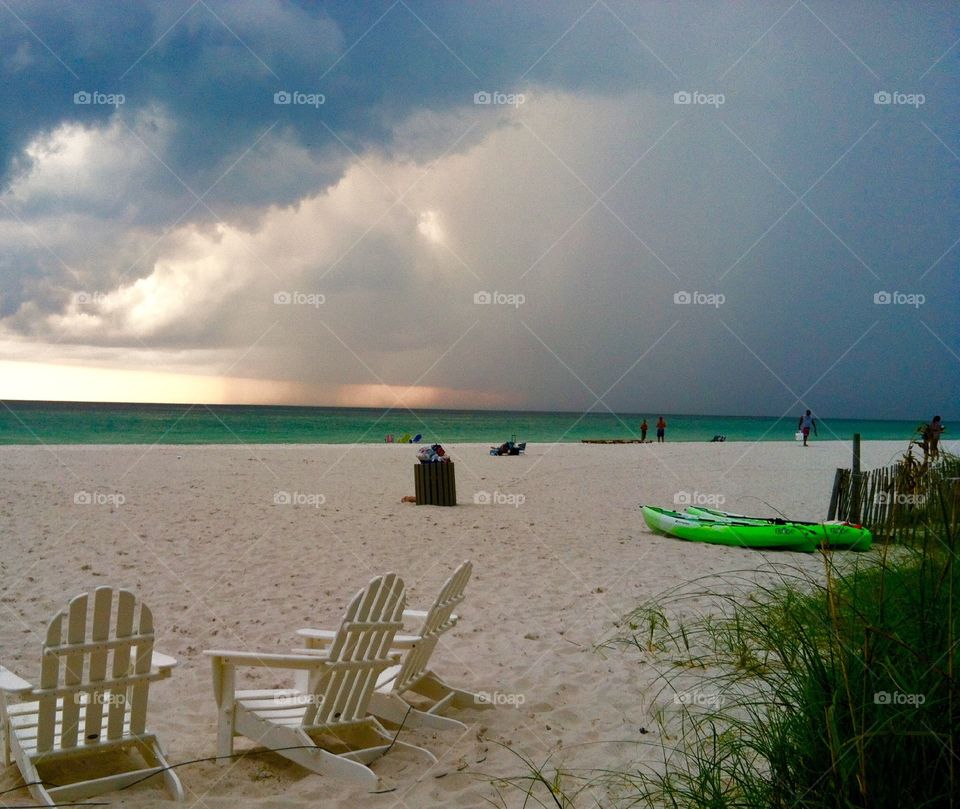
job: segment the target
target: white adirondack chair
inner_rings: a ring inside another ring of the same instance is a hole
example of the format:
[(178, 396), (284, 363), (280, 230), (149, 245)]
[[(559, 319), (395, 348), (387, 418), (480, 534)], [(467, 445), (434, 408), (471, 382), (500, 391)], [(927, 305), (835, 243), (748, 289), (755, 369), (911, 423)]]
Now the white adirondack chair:
[[(431, 608), (427, 611), (405, 610), (403, 616), (418, 622), (419, 627), (412, 635), (396, 635), (393, 649), (403, 651), (401, 663), (385, 670), (378, 681), (377, 688), (370, 701), (370, 712), (379, 718), (396, 725), (422, 726), (443, 729), (466, 729), (466, 724), (438, 713), (448, 707), (467, 707), (482, 709), (493, 707), (492, 703), (476, 694), (450, 686), (429, 669), (430, 659), (441, 635), (457, 623), (459, 617), (453, 612), (464, 599), (464, 591), (472, 573), (472, 562), (464, 561), (445, 582)], [(296, 633), (305, 640), (306, 652), (320, 653), (332, 640), (336, 633), (327, 630), (301, 629)]]
[[(395, 740), (367, 710), (380, 673), (396, 662), (389, 653), (396, 631), (401, 628), (405, 597), (403, 581), (393, 573), (375, 578), (353, 598), (326, 654), (265, 654), (211, 650), (204, 652), (212, 658), (215, 696), (219, 708), (218, 757), (232, 756), (234, 735), (243, 735), (314, 772), (376, 785), (378, 778), (366, 765), (393, 747), (425, 754), (433, 763), (437, 759), (425, 749)], [(307, 673), (305, 688), (236, 690), (235, 668), (248, 666)]]
[[(3, 763), (8, 766), (12, 754), (35, 800), (42, 805), (53, 806), (105, 793), (160, 774), (170, 795), (178, 801), (184, 798), (181, 782), (168, 764), (158, 738), (146, 728), (149, 683), (169, 677), (177, 660), (154, 651), (153, 613), (128, 590), (98, 587), (92, 594), (82, 593), (51, 619), (41, 650), (41, 674), (38, 688), (0, 666), (0, 691), (2, 698)], [(78, 770), (83, 773), (83, 757), (98, 756), (108, 760), (121, 750), (137, 751), (148, 766), (58, 786), (46, 784), (37, 768), (74, 759)]]

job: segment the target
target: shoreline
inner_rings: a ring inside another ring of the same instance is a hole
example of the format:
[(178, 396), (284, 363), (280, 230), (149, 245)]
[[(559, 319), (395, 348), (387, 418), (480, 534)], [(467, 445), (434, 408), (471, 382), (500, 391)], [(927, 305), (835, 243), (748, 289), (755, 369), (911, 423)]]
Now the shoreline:
[[(270, 449), (298, 449), (322, 447), (380, 447), (389, 448), (430, 446), (432, 442), (422, 441), (417, 443), (355, 442), (271, 443), (236, 441), (238, 442), (154, 443), (143, 442), (57, 443), (45, 442), (0, 444), (0, 451), (11, 449), (27, 449), (62, 448), (74, 449), (91, 448), (179, 448), (214, 447), (231, 448), (260, 447)], [(778, 446), (795, 445), (802, 448), (801, 443), (795, 440), (760, 439), (754, 440), (729, 440), (722, 442), (714, 442), (707, 440), (666, 441), (658, 446), (687, 446), (697, 445), (720, 446)], [(531, 448), (567, 446), (657, 446), (657, 441), (642, 442), (630, 439), (603, 439), (544, 442), (528, 442), (528, 453)], [(808, 448), (813, 449), (818, 446), (851, 445), (853, 439), (812, 439)], [(902, 445), (905, 453), (908, 439), (874, 439), (862, 438), (862, 445), (895, 444)], [(497, 446), (496, 442), (451, 442), (440, 442), (445, 447), (461, 447), (468, 448)], [(951, 441), (941, 440), (941, 448), (947, 452), (960, 453), (960, 438)]]

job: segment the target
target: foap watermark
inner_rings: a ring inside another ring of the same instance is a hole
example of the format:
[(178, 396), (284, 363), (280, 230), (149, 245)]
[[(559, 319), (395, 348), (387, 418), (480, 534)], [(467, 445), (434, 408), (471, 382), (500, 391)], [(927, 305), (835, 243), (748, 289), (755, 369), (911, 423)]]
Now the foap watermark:
[(281, 490), (276, 492), (273, 497), (274, 504), (279, 505), (298, 505), (311, 506), (317, 509), (326, 502), (325, 495), (318, 493), (305, 493), (296, 491), (290, 492)]
[(93, 704), (108, 706), (121, 706), (126, 704), (127, 699), (125, 693), (120, 693), (94, 692), (90, 693), (84, 692), (75, 692), (73, 695), (74, 704), (82, 706)]
[(720, 293), (709, 293), (697, 291), (690, 292), (683, 290), (674, 293), (673, 298), (674, 303), (678, 305), (702, 305), (713, 306), (717, 308), (724, 304), (726, 299), (724, 294)]
[(874, 502), (877, 504), (893, 504), (902, 505), (921, 506), (926, 504), (927, 498), (925, 494), (896, 493), (888, 492), (880, 492), (875, 495)]
[(501, 305), (512, 306), (517, 309), (526, 302), (526, 297), (521, 293), (505, 293), (494, 290), (493, 292), (485, 291), (474, 292), (473, 301), (475, 305)]
[(474, 494), (473, 500), (475, 504), (482, 505), (509, 505), (517, 508), (525, 502), (525, 495), (521, 494), (510, 494), (497, 491), (490, 492), (484, 491), (479, 491)]
[(526, 702), (525, 694), (519, 693), (504, 693), (503, 692), (479, 692), (475, 694), (475, 700), (476, 704), (501, 706), (508, 705), (518, 708)]
[(100, 291), (79, 291), (74, 293), (72, 297), (73, 303), (77, 306), (83, 306), (96, 305), (101, 303), (107, 298), (107, 293)]
[(891, 292), (885, 291), (876, 291), (873, 296), (873, 303), (879, 305), (906, 305), (918, 308), (926, 302), (926, 297), (921, 293), (906, 293), (898, 291)]
[(525, 94), (519, 93), (505, 93), (497, 91), (490, 92), (486, 91), (479, 91), (473, 95), (474, 104), (479, 105), (488, 105), (511, 106), (518, 107), (526, 102)]
[(324, 696), (311, 693), (298, 693), (294, 694), (277, 694), (272, 697), (273, 701), (278, 705), (289, 707), (296, 707), (308, 705), (319, 704), (322, 702)]
[(311, 106), (317, 109), (326, 102), (325, 94), (319, 93), (308, 93), (296, 90), (291, 91), (283, 90), (279, 90), (273, 94), (273, 102), (275, 105), (294, 106)]
[(715, 493), (702, 493), (698, 491), (689, 492), (684, 490), (674, 494), (674, 504), (678, 505), (695, 506), (719, 506), (724, 504), (726, 499), (723, 494)]
[(112, 492), (105, 492), (80, 490), (74, 493), (73, 498), (74, 504), (79, 505), (112, 506), (121, 506), (126, 502), (126, 498), (122, 493)]
[(126, 99), (124, 94), (116, 93), (104, 93), (97, 90), (92, 91), (81, 90), (73, 94), (73, 103), (76, 105), (111, 106), (117, 108), (125, 103)]
[(921, 93), (905, 93), (897, 91), (891, 91), (881, 90), (874, 93), (874, 103), (877, 105), (888, 106), (912, 106), (916, 108), (926, 103), (925, 95)]
[(690, 105), (711, 106), (717, 108), (725, 103), (725, 95), (721, 93), (705, 93), (698, 91), (687, 91), (685, 90), (674, 93), (673, 98), (675, 104), (680, 105)]
[(318, 293), (310, 293), (295, 291), (276, 291), (273, 296), (273, 302), (277, 305), (305, 305), (317, 308), (325, 303), (326, 299), (324, 294)]
[(693, 690), (674, 694), (674, 704), (683, 705), (694, 705), (719, 709), (722, 705), (723, 700), (721, 694), (715, 692)]
[(925, 703), (926, 698), (924, 694), (920, 693), (909, 693), (880, 691), (874, 693), (874, 703), (878, 705), (909, 705), (914, 707), (918, 707)]

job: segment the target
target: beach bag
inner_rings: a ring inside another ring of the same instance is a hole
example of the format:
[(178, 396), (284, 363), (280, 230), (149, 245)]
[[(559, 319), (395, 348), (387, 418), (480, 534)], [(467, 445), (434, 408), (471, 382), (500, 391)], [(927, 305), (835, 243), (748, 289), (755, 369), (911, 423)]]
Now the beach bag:
[(802, 441), (803, 439), (803, 432), (798, 430), (795, 434), (795, 440), (798, 441)]

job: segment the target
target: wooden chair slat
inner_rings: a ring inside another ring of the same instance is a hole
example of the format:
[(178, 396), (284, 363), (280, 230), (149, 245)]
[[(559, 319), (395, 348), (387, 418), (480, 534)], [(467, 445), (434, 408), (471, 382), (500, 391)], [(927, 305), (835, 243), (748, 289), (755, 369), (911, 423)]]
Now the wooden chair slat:
[[(67, 638), (69, 643), (81, 643), (86, 639), (88, 598), (85, 593), (72, 599), (69, 606)], [(64, 718), (59, 743), (63, 749), (76, 746), (79, 729), (79, 706), (75, 700), (65, 700), (63, 708)], [(63, 676), (63, 683), (68, 686), (81, 683), (84, 672), (85, 656), (82, 652), (65, 656), (65, 670)]]
[[(128, 675), (130, 670), (131, 643), (127, 639), (134, 635), (133, 623), (136, 600), (131, 592), (124, 590), (120, 590), (117, 595), (117, 605), (115, 638), (117, 643), (113, 650), (113, 658), (112, 665), (114, 678), (119, 679)], [(108, 725), (107, 734), (108, 738), (115, 738), (122, 733), (124, 720), (126, 715), (126, 705), (113, 703), (108, 708)]]
[[(89, 637), (93, 643), (99, 643), (107, 640), (109, 636), (113, 596), (112, 588), (100, 587), (95, 591), (93, 613), (93, 623)], [(85, 740), (100, 735), (103, 715), (103, 701), (95, 697), (104, 692), (94, 691), (94, 698), (87, 703), (85, 710), (84, 735)], [(88, 678), (91, 683), (103, 682), (106, 678), (107, 658), (107, 650), (98, 648), (89, 652), (89, 665)]]

